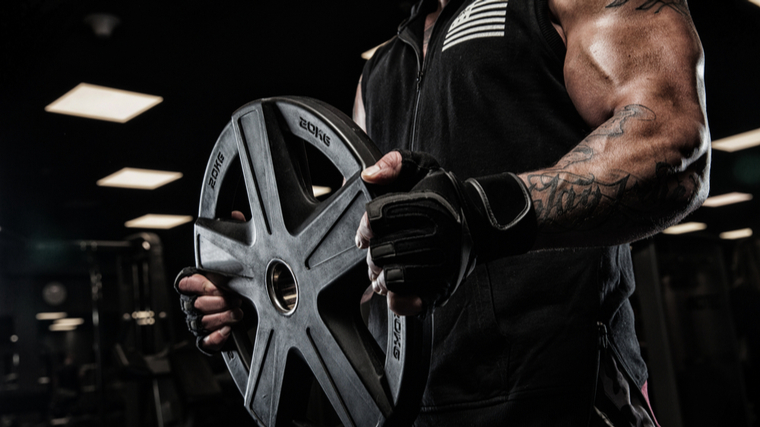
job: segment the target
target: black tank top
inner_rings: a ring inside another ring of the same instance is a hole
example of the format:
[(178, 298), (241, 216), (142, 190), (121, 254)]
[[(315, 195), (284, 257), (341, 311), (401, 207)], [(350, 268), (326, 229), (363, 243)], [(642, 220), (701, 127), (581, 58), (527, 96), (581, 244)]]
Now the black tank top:
[[(418, 425), (487, 425), (507, 419), (521, 425), (577, 425), (587, 418), (593, 395), (599, 337), (597, 323), (602, 320), (611, 332), (611, 347), (626, 372), (640, 389), (647, 377), (635, 335), (629, 297), (634, 288), (630, 251), (627, 246), (542, 251), (500, 259), (478, 266), (445, 307), (436, 311), (434, 358)], [(423, 62), (421, 47), (425, 16), (436, 8), (436, 2), (426, 0), (414, 6), (411, 17), (399, 26), (398, 35), (375, 53), (366, 66), (361, 80), (368, 134), (383, 152), (404, 148), (431, 153), (446, 168), (463, 179), (507, 171), (518, 173), (551, 166), (591, 132), (569, 99), (563, 80), (564, 44), (550, 23), (547, 0), (453, 0), (441, 11)], [(383, 320), (378, 319), (377, 334), (383, 338)], [(372, 312), (382, 317), (382, 309)]]

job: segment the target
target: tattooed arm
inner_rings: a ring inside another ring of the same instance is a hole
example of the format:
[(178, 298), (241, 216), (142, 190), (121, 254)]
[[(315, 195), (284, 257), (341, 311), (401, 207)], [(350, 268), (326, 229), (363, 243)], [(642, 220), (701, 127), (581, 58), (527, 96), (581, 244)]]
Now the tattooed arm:
[(631, 241), (653, 234), (674, 223), (701, 204), (707, 194), (710, 156), (702, 77), (703, 61), (701, 45), (692, 24), (685, 0), (550, 0), (550, 8), (556, 21), (555, 26), (568, 45), (564, 69), (567, 89), (580, 114), (595, 130), (552, 168), (526, 173), (520, 176), (528, 186), (538, 215), (540, 235), (536, 248), (613, 244)]

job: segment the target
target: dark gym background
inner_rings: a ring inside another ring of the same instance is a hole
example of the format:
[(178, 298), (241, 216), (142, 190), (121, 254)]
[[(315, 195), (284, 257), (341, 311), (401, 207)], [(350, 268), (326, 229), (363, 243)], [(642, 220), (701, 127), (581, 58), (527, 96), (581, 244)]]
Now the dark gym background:
[[(0, 426), (85, 425), (252, 425), (220, 359), (199, 356), (185, 327), (170, 283), (178, 270), (193, 263), (192, 223), (160, 231), (126, 229), (123, 222), (150, 212), (196, 216), (202, 175), (213, 144), (234, 110), (253, 99), (281, 95), (302, 95), (323, 100), (350, 114), (356, 84), (364, 62), (360, 54), (392, 37), (412, 2), (388, 0), (316, 1), (269, 1), (19, 0), (2, 2), (0, 16)], [(633, 245), (639, 288), (635, 299), (642, 349), (650, 364), (652, 402), (663, 426), (760, 426), (760, 242), (757, 237), (728, 241), (717, 238), (720, 232), (749, 227), (760, 233), (760, 147), (730, 153), (713, 151), (711, 195), (736, 191), (754, 194), (754, 200), (720, 208), (701, 208), (687, 219), (707, 223), (705, 231), (676, 236), (661, 235)], [(746, 0), (690, 0), (690, 8), (705, 49), (707, 101), (713, 140), (760, 128), (760, 7)], [(164, 102), (125, 124), (47, 113), (43, 108), (81, 82), (161, 96)], [(94, 182), (126, 166), (183, 172), (184, 178), (153, 191), (97, 187)], [(63, 311), (86, 320), (75, 331), (50, 332), (51, 321), (35, 319), (36, 312)], [(109, 38), (98, 38), (84, 20), (92, 13), (110, 13), (121, 19)], [(63, 288), (67, 294), (58, 305), (49, 293)]]

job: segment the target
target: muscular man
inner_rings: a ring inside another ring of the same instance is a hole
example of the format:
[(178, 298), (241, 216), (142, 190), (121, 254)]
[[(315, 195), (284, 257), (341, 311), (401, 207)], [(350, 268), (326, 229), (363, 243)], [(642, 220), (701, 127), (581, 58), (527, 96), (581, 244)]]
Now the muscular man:
[[(369, 273), (378, 296), (373, 298), (373, 316), (381, 318), (385, 301), (396, 313), (408, 315), (435, 310), (434, 356), (418, 425), (655, 425), (646, 394), (647, 375), (633, 327), (633, 315), (628, 299), (634, 288), (628, 243), (656, 233), (698, 207), (708, 192), (709, 145), (702, 76), (702, 51), (685, 0), (425, 0), (416, 5), (394, 39), (380, 48), (366, 66), (357, 93), (355, 119), (387, 155), (361, 175), (365, 181), (405, 190), (373, 200), (357, 232), (357, 245), (368, 249)], [(201, 294), (194, 306), (203, 313), (202, 326), (213, 332), (201, 343), (207, 350), (219, 349), (240, 313), (205, 277), (195, 275), (180, 282), (181, 291)], [(410, 212), (423, 222), (406, 223), (397, 219)], [(376, 332), (384, 337), (380, 320)]]

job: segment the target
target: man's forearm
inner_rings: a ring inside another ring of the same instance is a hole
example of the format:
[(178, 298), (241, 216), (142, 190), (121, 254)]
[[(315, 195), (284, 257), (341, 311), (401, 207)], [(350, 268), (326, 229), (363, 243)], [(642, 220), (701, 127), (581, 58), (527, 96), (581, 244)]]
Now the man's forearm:
[[(655, 233), (679, 220), (689, 212), (699, 206), (708, 192), (709, 152), (706, 141), (702, 141), (704, 132), (699, 125), (686, 126), (690, 131), (678, 134), (675, 129), (682, 128), (671, 123), (666, 127), (653, 110), (643, 105), (633, 104), (621, 109), (610, 119), (592, 133), (553, 167), (520, 175), (530, 190), (538, 220), (539, 233), (536, 248), (569, 247), (617, 244), (636, 240)], [(662, 147), (689, 147), (691, 143), (696, 147), (693, 153), (681, 153), (678, 149)], [(662, 144), (663, 138), (692, 140)]]

